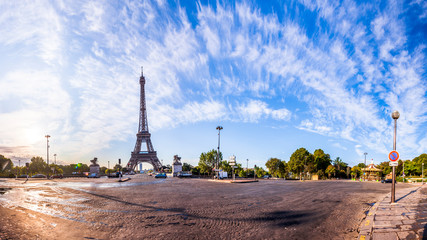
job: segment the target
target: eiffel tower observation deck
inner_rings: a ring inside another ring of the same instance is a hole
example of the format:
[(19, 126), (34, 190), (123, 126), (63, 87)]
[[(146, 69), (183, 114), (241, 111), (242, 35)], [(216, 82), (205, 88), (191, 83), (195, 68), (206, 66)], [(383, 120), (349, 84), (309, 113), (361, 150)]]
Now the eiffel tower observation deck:
[(140, 163), (150, 163), (153, 167), (155, 171), (160, 171), (162, 167), (161, 163), (157, 157), (157, 154), (153, 147), (151, 140), (151, 134), (149, 133), (146, 107), (145, 94), (145, 83), (146, 81), (141, 67), (140, 86), (140, 104), (139, 125), (138, 129), (136, 142), (134, 150), (131, 154), (130, 160), (127, 165), (128, 169), (134, 170), (136, 166)]

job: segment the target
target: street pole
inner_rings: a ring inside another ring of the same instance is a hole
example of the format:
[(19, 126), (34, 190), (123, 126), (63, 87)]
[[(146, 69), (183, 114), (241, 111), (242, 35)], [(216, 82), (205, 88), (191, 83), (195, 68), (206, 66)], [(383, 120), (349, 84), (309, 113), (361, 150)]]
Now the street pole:
[(45, 136), (47, 140), (47, 165), (48, 167), (47, 178), (49, 178), (49, 168), (50, 170), (49, 165), (49, 137), (52, 137), (49, 135), (45, 135)]
[(364, 177), (364, 182), (366, 179), (366, 155), (369, 153), (366, 152), (364, 153), (365, 157), (364, 164), (365, 166), (364, 167), (365, 169), (363, 179)]
[[(397, 124), (397, 120), (400, 116), (400, 115), (398, 111), (394, 111), (392, 114), (392, 118), (394, 119), (394, 131), (393, 146), (393, 150), (396, 151), (396, 142)], [(395, 203), (395, 179), (396, 181), (395, 174), (396, 168), (394, 165), (392, 168), (392, 182), (391, 203)]]
[(404, 178), (405, 177), (404, 168), (405, 162), (403, 162), (403, 169), (402, 173), (403, 179), (403, 183), (405, 183)]
[(256, 165), (254, 165), (254, 180), (256, 180)]
[(246, 177), (247, 177), (249, 169), (248, 168), (248, 162), (249, 160), (247, 158), (247, 164)]
[(220, 159), (219, 161), (220, 145), (220, 131), (224, 128), (221, 126), (217, 126), (216, 128), (218, 131), (218, 147), (217, 156), (216, 167), (217, 175), (217, 179), (219, 179), (219, 163)]
[(56, 173), (56, 158), (57, 154), (55, 152), (54, 156), (55, 164), (54, 172), (54, 176)]
[(424, 163), (422, 163), (422, 186), (424, 183), (424, 175), (423, 171), (424, 167)]

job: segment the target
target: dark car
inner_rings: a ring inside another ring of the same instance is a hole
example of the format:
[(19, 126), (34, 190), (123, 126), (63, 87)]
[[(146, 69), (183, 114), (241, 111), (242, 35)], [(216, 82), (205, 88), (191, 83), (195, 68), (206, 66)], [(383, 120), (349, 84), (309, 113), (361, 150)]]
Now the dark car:
[(167, 178), (167, 177), (166, 173), (160, 173), (156, 175), (155, 178)]
[(50, 177), (54, 179), (57, 178), (62, 179), (63, 177), (63, 175), (61, 174), (57, 174)]
[(19, 175), (18, 178), (27, 178), (29, 176), (25, 174), (21, 174), (23, 175)]
[(42, 174), (36, 174), (31, 177), (32, 178), (46, 178), (46, 175)]
[(380, 183), (392, 183), (392, 179), (384, 179), (380, 181), (382, 182)]

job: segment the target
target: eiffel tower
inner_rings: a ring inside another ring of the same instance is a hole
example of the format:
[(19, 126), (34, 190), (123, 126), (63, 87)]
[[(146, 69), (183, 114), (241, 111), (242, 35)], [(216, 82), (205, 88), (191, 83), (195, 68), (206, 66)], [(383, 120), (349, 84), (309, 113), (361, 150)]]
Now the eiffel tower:
[[(136, 166), (140, 163), (150, 163), (153, 167), (155, 171), (161, 171), (162, 165), (157, 157), (157, 154), (153, 147), (150, 137), (151, 135), (148, 130), (148, 125), (146, 108), (145, 95), (145, 78), (143, 75), (143, 71), (141, 66), (141, 70), (140, 85), (141, 86), (140, 93), (140, 107), (139, 124), (138, 133), (136, 134), (137, 138), (136, 143), (134, 150), (131, 154), (131, 156), (127, 166), (129, 170), (134, 170)], [(143, 142), (147, 149), (141, 149)]]

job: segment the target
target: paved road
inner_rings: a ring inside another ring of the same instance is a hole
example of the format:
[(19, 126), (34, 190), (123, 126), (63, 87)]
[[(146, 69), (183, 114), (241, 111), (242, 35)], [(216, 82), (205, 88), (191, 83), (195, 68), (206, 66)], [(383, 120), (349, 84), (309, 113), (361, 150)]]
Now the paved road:
[[(262, 180), (258, 182), (241, 184), (221, 183), (200, 179), (175, 179), (157, 180), (144, 175), (140, 175), (125, 183), (118, 183), (111, 179), (74, 179), (29, 181), (25, 184), (21, 181), (11, 180), (0, 182), (0, 188), (6, 188), (5, 194), (0, 196), (0, 222), (5, 222), (0, 227), (0, 239), (27, 239), (36, 235), (41, 239), (53, 238), (90, 239), (124, 238), (131, 239), (192, 239), (353, 239), (358, 237), (357, 229), (370, 207), (385, 196), (390, 190), (390, 184), (353, 182), (349, 181), (306, 181)], [(398, 185), (397, 189), (412, 187), (409, 185)]]

